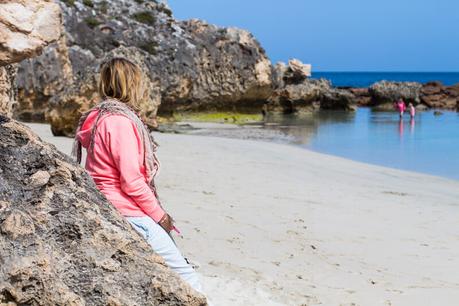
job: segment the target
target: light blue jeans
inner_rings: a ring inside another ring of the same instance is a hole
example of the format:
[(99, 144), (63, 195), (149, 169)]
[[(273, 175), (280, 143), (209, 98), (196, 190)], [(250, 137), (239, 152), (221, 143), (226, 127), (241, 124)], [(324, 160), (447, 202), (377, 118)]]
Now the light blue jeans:
[(193, 268), (184, 258), (171, 238), (161, 226), (157, 224), (154, 220), (147, 216), (143, 217), (127, 217), (127, 219), (137, 232), (139, 232), (147, 241), (155, 252), (163, 258), (168, 266), (174, 271), (180, 275), (182, 279), (186, 281), (189, 285), (197, 291), (203, 294), (199, 278)]

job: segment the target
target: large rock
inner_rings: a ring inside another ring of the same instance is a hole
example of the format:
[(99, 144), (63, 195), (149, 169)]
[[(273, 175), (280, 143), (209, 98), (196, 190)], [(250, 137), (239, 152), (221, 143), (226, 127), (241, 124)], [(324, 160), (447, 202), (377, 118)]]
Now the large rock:
[(60, 10), (57, 4), (47, 1), (28, 0), (16, 1), (0, 1), (0, 114), (11, 116), (13, 106), (16, 102), (16, 91), (14, 83), (16, 72), (16, 66), (8, 65), (20, 61), (26, 58), (39, 54), (45, 46), (54, 41), (60, 36)]
[(337, 88), (330, 88), (332, 89), (322, 92), (320, 103), (320, 108), (323, 109), (343, 110), (348, 111), (355, 111), (357, 108), (355, 95), (349, 91)]
[(306, 80), (311, 76), (311, 65), (302, 63), (299, 59), (290, 59), (287, 65), (283, 62), (278, 62), (273, 68), (272, 79), (273, 77), (273, 88), (276, 89), (282, 88), (290, 84), (300, 84)]
[(374, 84), (369, 88), (369, 92), (371, 96), (371, 105), (381, 109), (393, 109), (393, 103), (399, 99), (403, 99), (407, 104), (412, 103), (417, 106), (421, 101), (420, 97), (422, 85), (420, 83), (412, 82), (396, 82), (382, 81)]
[(141, 63), (146, 76), (149, 99), (143, 110), (144, 117), (154, 126), (157, 113), (167, 115), (175, 111), (204, 110), (230, 110), (259, 109), (271, 93), (271, 64), (261, 46), (249, 32), (233, 28), (220, 28), (198, 20), (179, 22), (175, 20), (166, 4), (153, 1), (138, 1), (134, 0), (120, 1), (111, 0), (103, 1), (80, 0), (68, 1), (56, 1), (62, 6), (64, 21), (64, 36), (40, 57), (21, 64), (17, 78), (20, 107), (15, 115), (23, 119), (40, 120), (44, 118), (51, 122), (55, 134), (71, 135), (80, 114), (98, 100), (95, 90), (96, 76), (100, 63), (108, 57), (116, 55), (126, 55)]
[(34, 56), (40, 53), (43, 47), (56, 40), (60, 34), (60, 10), (58, 5), (50, 1), (36, 0), (23, 0), (19, 1), (9, 0), (5, 0), (0, 3), (0, 67), (12, 63), (22, 61), (20, 60)]
[(297, 84), (289, 84), (284, 81), (284, 85), (276, 89), (275, 89), (268, 102), (265, 109), (267, 113), (284, 113), (284, 114), (300, 112), (309, 112), (320, 107), (320, 102), (324, 92), (330, 91), (332, 89), (329, 81), (322, 79), (318, 80), (310, 79), (306, 79), (302, 82)]
[(371, 95), (368, 88), (345, 88), (345, 90), (349, 91), (355, 98), (355, 102), (356, 102), (358, 106), (367, 106), (371, 105)]
[(153, 252), (145, 241), (117, 212), (97, 189), (91, 179), (81, 167), (75, 164), (66, 156), (57, 151), (54, 146), (44, 143), (28, 128), (5, 117), (0, 118), (0, 304), (5, 305), (206, 305), (205, 298), (194, 291), (175, 274), (169, 270), (161, 258)]
[(265, 107), (265, 113), (281, 113), (285, 114), (294, 113), (307, 113), (319, 109), (324, 109), (347, 110), (352, 111), (356, 109), (356, 98), (352, 93), (343, 89), (336, 88), (331, 86), (330, 82), (324, 79), (305, 79), (297, 84), (298, 79), (294, 79), (287, 77), (280, 77), (284, 74), (278, 71), (283, 69), (283, 65), (281, 64), (276, 66), (274, 76), (274, 82), (281, 86), (274, 90)]
[(449, 109), (455, 110), (458, 106), (459, 100), (459, 84), (451, 86), (445, 86), (440, 82), (430, 82), (423, 85), (421, 92), (421, 99), (422, 103), (426, 105), (430, 108), (434, 108)]

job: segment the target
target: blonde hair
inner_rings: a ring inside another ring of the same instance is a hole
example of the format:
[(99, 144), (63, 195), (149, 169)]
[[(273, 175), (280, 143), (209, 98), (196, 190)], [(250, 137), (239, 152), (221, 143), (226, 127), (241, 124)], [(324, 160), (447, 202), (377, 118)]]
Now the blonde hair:
[(137, 110), (143, 97), (144, 91), (142, 79), (142, 73), (138, 65), (124, 58), (113, 58), (103, 63), (100, 69), (99, 94), (103, 99), (112, 98), (124, 103)]

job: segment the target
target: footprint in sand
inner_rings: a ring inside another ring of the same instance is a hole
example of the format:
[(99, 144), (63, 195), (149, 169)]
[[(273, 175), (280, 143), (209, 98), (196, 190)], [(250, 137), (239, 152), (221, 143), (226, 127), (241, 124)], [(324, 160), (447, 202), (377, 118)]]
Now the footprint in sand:
[(387, 191), (382, 191), (383, 194), (386, 194), (400, 196), (408, 196), (409, 194), (403, 192)]

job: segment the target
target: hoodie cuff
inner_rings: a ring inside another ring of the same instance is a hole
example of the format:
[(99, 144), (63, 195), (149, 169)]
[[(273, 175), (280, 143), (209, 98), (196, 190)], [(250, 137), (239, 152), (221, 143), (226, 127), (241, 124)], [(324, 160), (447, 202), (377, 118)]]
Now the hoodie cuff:
[(164, 217), (165, 213), (166, 214), (164, 210), (158, 207), (155, 211), (148, 215), (157, 223)]

